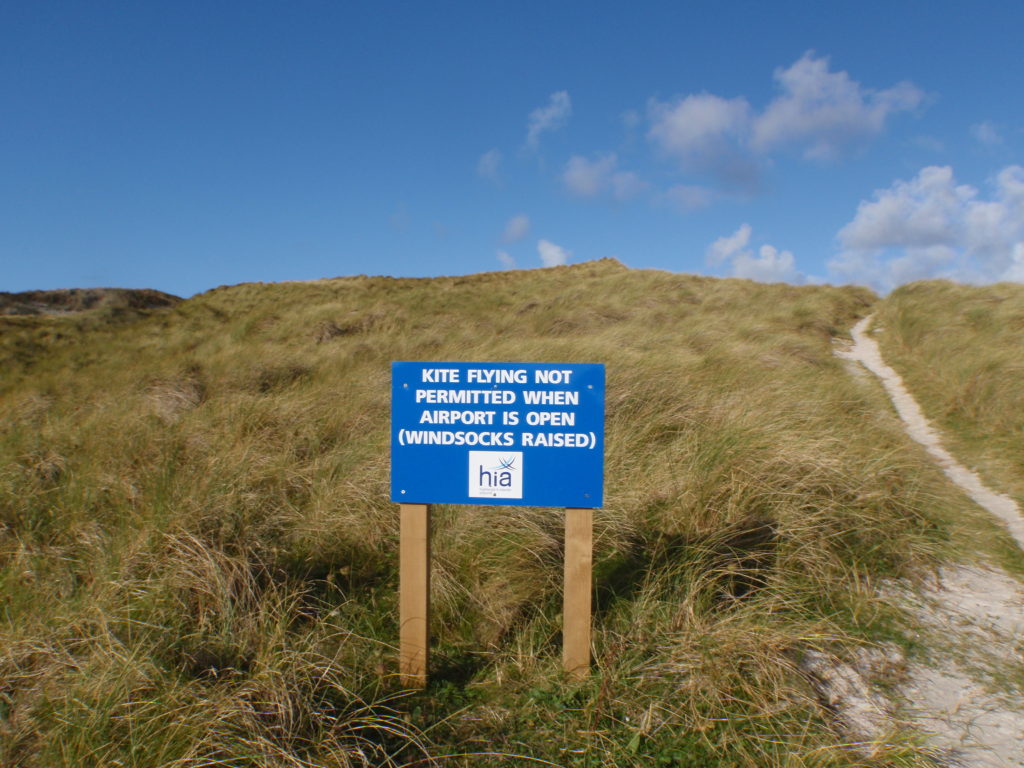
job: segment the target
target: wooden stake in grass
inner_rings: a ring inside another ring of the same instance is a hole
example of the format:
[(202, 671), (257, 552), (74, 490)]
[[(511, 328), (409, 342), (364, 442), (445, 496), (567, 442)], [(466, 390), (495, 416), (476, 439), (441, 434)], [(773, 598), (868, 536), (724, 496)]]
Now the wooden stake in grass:
[(400, 511), (400, 674), (403, 685), (412, 688), (426, 687), (429, 656), (430, 545), (430, 506), (421, 504), (400, 504)]
[(568, 508), (566, 512), (565, 527), (564, 583), (563, 600), (563, 667), (568, 674), (577, 679), (585, 677), (589, 673), (590, 659), (591, 608), (593, 510)]

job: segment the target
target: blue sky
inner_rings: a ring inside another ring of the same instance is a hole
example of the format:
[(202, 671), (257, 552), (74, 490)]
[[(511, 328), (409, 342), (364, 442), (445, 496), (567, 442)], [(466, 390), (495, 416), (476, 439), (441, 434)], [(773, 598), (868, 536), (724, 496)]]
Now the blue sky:
[(151, 287), (186, 296), (223, 284), (365, 274), (429, 277), (613, 257), (632, 267), (795, 282), (862, 282), (883, 291), (908, 280), (941, 276), (974, 282), (1024, 278), (1024, 101), (1021, 97), (1023, 4), (928, 2), (447, 3), (235, 2), (7, 2), (0, 7), (0, 290), (101, 286)]

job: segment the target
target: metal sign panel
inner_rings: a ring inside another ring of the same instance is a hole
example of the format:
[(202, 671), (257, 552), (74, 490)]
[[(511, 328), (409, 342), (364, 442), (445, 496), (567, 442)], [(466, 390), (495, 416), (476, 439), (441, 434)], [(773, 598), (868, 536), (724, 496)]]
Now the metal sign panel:
[(595, 508), (603, 504), (604, 412), (605, 372), (603, 364), (428, 362), (392, 362), (391, 500), (395, 502)]

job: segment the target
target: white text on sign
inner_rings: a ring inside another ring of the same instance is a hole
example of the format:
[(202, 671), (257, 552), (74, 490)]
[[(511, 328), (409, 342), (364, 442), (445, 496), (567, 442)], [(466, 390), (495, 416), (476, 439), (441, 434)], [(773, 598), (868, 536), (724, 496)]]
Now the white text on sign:
[[(513, 370), (491, 369), (468, 369), (465, 373), (465, 382), (472, 384), (528, 384), (528, 374), (526, 370), (520, 369)], [(458, 369), (440, 368), (428, 368), (421, 371), (421, 379), (423, 383), (462, 383), (461, 373)], [(540, 384), (571, 384), (572, 371), (564, 369), (539, 369), (534, 371), (533, 383)]]

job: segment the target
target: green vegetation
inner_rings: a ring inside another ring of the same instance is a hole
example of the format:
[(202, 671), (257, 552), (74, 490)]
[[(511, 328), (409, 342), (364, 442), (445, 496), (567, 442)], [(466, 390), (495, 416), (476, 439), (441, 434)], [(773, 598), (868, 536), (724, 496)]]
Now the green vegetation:
[(112, 312), (124, 313), (130, 311), (173, 306), (182, 300), (178, 297), (150, 289), (134, 290), (128, 289), (94, 288), (90, 289), (63, 289), (17, 293), (0, 292), (0, 315), (33, 315), (76, 312), (87, 310), (103, 310), (108, 316)]
[(946, 435), (951, 450), (996, 488), (1014, 497), (1024, 508), (1024, 312), (1024, 285), (1008, 283), (976, 287), (941, 281), (912, 283), (894, 291), (880, 307), (875, 324), (885, 329), (876, 336), (888, 361), (899, 371), (927, 414)]
[[(172, 307), (103, 315), (0, 318), (0, 764), (15, 766), (298, 766), (554, 764), (568, 766), (849, 766), (861, 761), (840, 739), (797, 667), (809, 647), (842, 655), (859, 645), (897, 636), (900, 617), (873, 589), (876, 581), (928, 563), (952, 535), (962, 499), (903, 434), (874, 381), (848, 375), (830, 347), (876, 300), (862, 288), (771, 285), (630, 270), (606, 261), (544, 270), (423, 280), (360, 277), (217, 289)], [(402, 692), (396, 681), (397, 511), (388, 500), (389, 361), (399, 359), (606, 362), (608, 371), (606, 506), (595, 515), (595, 671), (585, 683), (569, 683), (560, 672), (561, 515), (558, 510), (481, 507), (438, 507), (434, 543), (435, 667), (426, 693)], [(898, 733), (872, 764), (924, 764)]]

